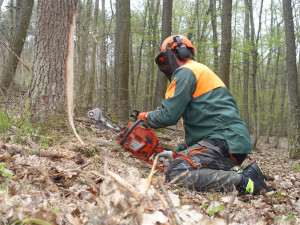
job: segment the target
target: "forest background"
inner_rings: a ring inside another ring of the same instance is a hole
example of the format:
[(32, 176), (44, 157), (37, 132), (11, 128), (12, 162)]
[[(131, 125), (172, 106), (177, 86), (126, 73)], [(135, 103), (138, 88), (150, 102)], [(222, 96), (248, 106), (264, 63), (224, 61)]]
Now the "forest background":
[[(279, 137), (290, 137), (290, 157), (299, 158), (299, 123), (300, 33), (300, 2), (296, 0), (290, 1), (268, 0), (223, 1), (217, 0), (190, 0), (186, 1), (172, 0), (107, 1), (99, 0), (69, 1), (73, 4), (59, 3), (55, 12), (54, 1), (41, 4), (42, 1), (2, 0), (0, 16), (0, 71), (2, 99), (8, 102), (11, 95), (17, 90), (23, 90), (31, 100), (28, 105), (32, 121), (41, 121), (51, 114), (64, 113), (65, 91), (64, 64), (67, 42), (61, 44), (58, 40), (67, 40), (68, 29), (76, 3), (77, 7), (74, 38), (75, 42), (74, 63), (74, 107), (76, 115), (85, 115), (88, 110), (98, 107), (116, 122), (125, 124), (128, 120), (131, 110), (149, 111), (157, 107), (163, 98), (168, 84), (163, 74), (160, 73), (154, 61), (155, 57), (160, 51), (161, 41), (172, 34), (183, 34), (191, 40), (196, 49), (195, 60), (208, 66), (221, 77), (234, 96), (238, 104), (241, 117), (245, 120), (252, 135), (255, 149), (258, 136), (267, 136), (267, 142), (270, 136), (277, 136), (274, 145), (278, 146)], [(292, 22), (293, 39), (289, 39), (284, 20)], [(284, 5), (290, 6), (284, 15)], [(16, 60), (14, 53), (20, 56), (20, 60)], [(59, 11), (70, 12), (67, 16)], [(287, 11), (292, 15), (289, 19)], [(46, 45), (43, 39), (48, 39)], [(61, 65), (59, 67), (49, 65)], [(291, 47), (293, 53), (289, 52)]]

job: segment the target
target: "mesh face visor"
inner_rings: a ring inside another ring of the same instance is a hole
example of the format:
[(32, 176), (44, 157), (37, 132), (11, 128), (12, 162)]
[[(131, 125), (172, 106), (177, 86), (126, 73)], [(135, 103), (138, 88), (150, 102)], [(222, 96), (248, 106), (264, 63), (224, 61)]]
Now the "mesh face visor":
[(168, 60), (167, 56), (167, 52), (166, 50), (157, 55), (156, 59), (155, 60), (155, 61), (158, 66), (168, 63), (167, 60)]
[(158, 66), (160, 71), (166, 75), (169, 81), (171, 81), (172, 72), (171, 69), (169, 62), (168, 55), (167, 56), (167, 51), (165, 51), (161, 52), (156, 58), (155, 61)]

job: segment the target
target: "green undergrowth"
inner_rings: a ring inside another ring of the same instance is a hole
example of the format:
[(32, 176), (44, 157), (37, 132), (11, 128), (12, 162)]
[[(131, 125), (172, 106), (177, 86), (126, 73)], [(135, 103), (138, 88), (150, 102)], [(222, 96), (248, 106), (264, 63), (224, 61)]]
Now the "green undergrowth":
[(22, 143), (28, 138), (36, 142), (44, 142), (42, 138), (48, 138), (59, 142), (69, 136), (74, 135), (68, 123), (67, 118), (65, 114), (57, 115), (48, 115), (46, 119), (42, 120), (39, 122), (32, 122), (31, 119), (30, 114), (26, 109), (23, 113), (17, 112), (9, 112), (3, 108), (0, 108), (0, 131), (1, 141), (12, 141), (18, 143)]
[(74, 151), (77, 152), (78, 152), (85, 156), (85, 157), (89, 157), (89, 158), (94, 156), (95, 155), (100, 153), (100, 148), (97, 146), (77, 146), (79, 147), (75, 147)]

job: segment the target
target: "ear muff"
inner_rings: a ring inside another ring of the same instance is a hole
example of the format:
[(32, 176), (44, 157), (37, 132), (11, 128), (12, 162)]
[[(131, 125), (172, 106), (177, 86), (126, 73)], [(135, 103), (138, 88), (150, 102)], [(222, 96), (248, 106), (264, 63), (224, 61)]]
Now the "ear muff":
[(190, 57), (190, 53), (186, 45), (182, 43), (182, 42), (179, 36), (174, 36), (173, 39), (174, 42), (177, 42), (177, 46), (174, 47), (174, 51), (176, 56), (181, 60), (184, 60)]

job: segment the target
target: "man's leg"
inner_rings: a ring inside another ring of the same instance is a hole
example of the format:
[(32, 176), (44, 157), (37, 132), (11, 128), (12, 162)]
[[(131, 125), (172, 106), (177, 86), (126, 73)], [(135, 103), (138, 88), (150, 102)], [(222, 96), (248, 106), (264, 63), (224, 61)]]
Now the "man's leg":
[(180, 153), (186, 157), (178, 157), (169, 166), (165, 174), (168, 180), (171, 180), (188, 170), (190, 171), (187, 175), (178, 181), (181, 185), (193, 190), (202, 191), (206, 191), (212, 189), (219, 191), (232, 191), (234, 185), (240, 193), (250, 193), (255, 195), (260, 193), (263, 189), (267, 192), (271, 191), (271, 188), (266, 184), (263, 172), (259, 166), (255, 163), (251, 164), (245, 168), (243, 172), (239, 173), (234, 171), (229, 170), (237, 164), (241, 164), (246, 155), (240, 155), (236, 158), (229, 153), (226, 141), (218, 139), (210, 140), (204, 140)]
[(170, 180), (174, 179), (174, 178), (187, 170), (191, 170), (189, 174), (181, 179), (181, 185), (193, 190), (202, 191), (206, 191), (210, 189), (221, 191), (232, 191), (234, 186), (238, 185), (241, 179), (241, 175), (233, 171), (228, 171), (233, 167), (237, 165), (235, 161), (231, 158), (229, 153), (226, 141), (218, 139), (212, 139), (208, 140), (204, 140), (180, 153), (189, 157), (198, 168), (193, 167), (186, 159), (179, 157), (174, 160), (170, 165), (166, 172), (166, 177)]

